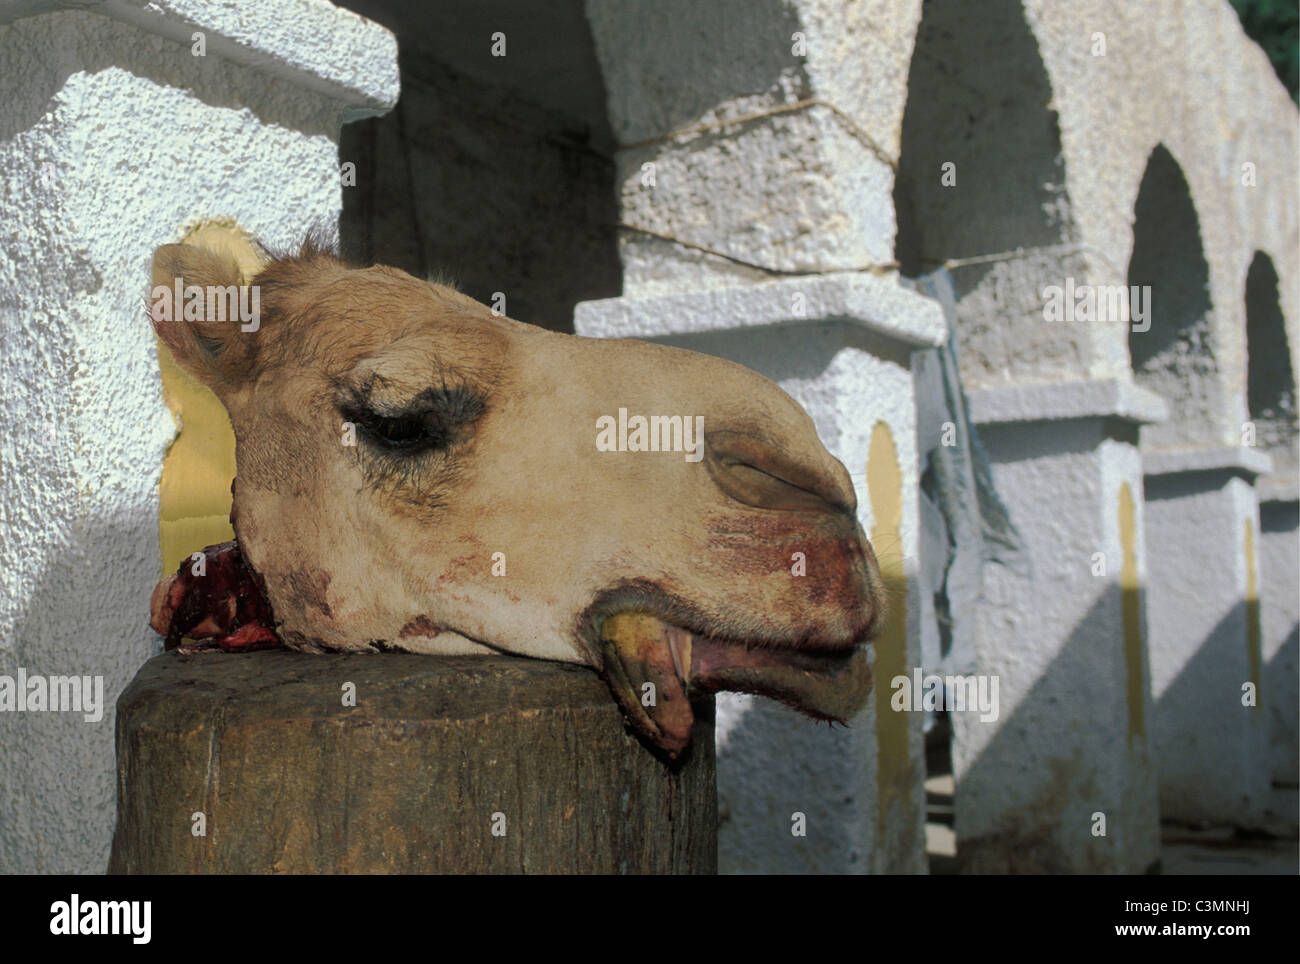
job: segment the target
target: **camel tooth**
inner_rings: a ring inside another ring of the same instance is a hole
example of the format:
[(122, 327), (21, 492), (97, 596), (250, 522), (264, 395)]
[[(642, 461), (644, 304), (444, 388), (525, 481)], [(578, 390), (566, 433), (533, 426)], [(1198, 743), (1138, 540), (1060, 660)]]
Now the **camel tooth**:
[(683, 684), (689, 684), (691, 678), (692, 654), (692, 637), (690, 633), (674, 628), (668, 633), (668, 643), (673, 662), (677, 673)]

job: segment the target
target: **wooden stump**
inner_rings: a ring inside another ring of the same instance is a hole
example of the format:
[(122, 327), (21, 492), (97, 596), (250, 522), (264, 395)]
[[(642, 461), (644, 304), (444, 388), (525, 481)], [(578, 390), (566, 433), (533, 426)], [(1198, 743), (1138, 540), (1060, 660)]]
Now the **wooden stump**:
[[(400, 654), (319, 656), (273, 651), (245, 654), (159, 655), (144, 665), (117, 703), (118, 815), (109, 873), (716, 873), (716, 799), (711, 704), (701, 706), (693, 746), (679, 764), (666, 764), (630, 734), (604, 682), (592, 670), (556, 663), (504, 657), (434, 657)], [(346, 683), (355, 686), (355, 706), (345, 705)]]

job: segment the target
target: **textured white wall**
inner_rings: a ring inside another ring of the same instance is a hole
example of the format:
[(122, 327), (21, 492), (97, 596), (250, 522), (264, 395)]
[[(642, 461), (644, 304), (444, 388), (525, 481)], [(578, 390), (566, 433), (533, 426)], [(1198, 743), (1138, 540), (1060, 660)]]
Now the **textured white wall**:
[(155, 341), (143, 310), (153, 247), (177, 239), (186, 224), (207, 217), (230, 216), (272, 245), (290, 246), (316, 218), (332, 225), (341, 206), (336, 149), (339, 124), (349, 105), (390, 103), (396, 93), (395, 46), (389, 34), (327, 4), (296, 3), (298, 33), (277, 34), (290, 55), (294, 35), (309, 41), (296, 70), (317, 54), (312, 37), (350, 38), (360, 59), (389, 68), (373, 74), (371, 99), (356, 92), (352, 104), (323, 93), (347, 94), (333, 79), (310, 92), (284, 74), (274, 78), (216, 55), (192, 57), (190, 46), (95, 13), (52, 12), (0, 25), (0, 239), (0, 325), (6, 348), (0, 366), (6, 404), (0, 409), (0, 539), (0, 673), (104, 675), (107, 711), (96, 725), (69, 713), (0, 713), (0, 870), (7, 872), (101, 872), (106, 865), (115, 804), (112, 702), (159, 641), (148, 627), (148, 599), (159, 572), (158, 487), (162, 458), (176, 429), (161, 396)]

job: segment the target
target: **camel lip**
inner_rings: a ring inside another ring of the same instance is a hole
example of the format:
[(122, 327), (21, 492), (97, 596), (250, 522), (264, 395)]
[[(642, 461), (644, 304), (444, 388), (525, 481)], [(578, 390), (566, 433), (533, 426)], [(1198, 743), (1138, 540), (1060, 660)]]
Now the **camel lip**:
[(865, 696), (870, 684), (866, 650), (856, 643), (842, 648), (809, 650), (784, 646), (762, 646), (719, 637), (691, 636), (689, 673), (681, 677), (684, 685), (692, 693), (741, 692), (776, 699), (813, 718), (845, 723), (858, 707), (856, 697)]
[(602, 626), (615, 615), (637, 612), (644, 613), (697, 638), (749, 649), (807, 653), (846, 654), (875, 639), (881, 628), (886, 612), (874, 599), (870, 610), (836, 638), (815, 632), (784, 636), (752, 634), (748, 639), (717, 627), (717, 621), (681, 597), (666, 590), (652, 579), (623, 579), (597, 593), (590, 604), (577, 617), (576, 635), (592, 656), (600, 657)]
[(790, 668), (825, 677), (830, 680), (838, 677), (856, 652), (856, 646), (833, 650), (811, 650), (774, 646), (758, 646), (723, 638), (707, 637), (693, 638), (692, 655), (688, 681), (700, 679), (719, 669), (741, 666), (758, 670), (765, 669)]
[(633, 729), (673, 759), (690, 743), (694, 719), (691, 701), (695, 697), (723, 691), (750, 693), (778, 700), (812, 718), (845, 723), (864, 706), (871, 689), (870, 657), (864, 645), (870, 627), (865, 627), (849, 642), (832, 648), (800, 648), (797, 643), (747, 642), (721, 635), (693, 631), (687, 621), (675, 618), (642, 599), (642, 605), (613, 607), (591, 622), (600, 651), (600, 670)]
[(879, 613), (874, 613), (854, 628), (845, 640), (818, 638), (811, 640), (793, 636), (776, 640), (745, 639), (714, 632), (701, 628), (707, 621), (679, 619), (654, 607), (631, 606), (610, 613), (596, 625), (598, 637), (606, 621), (619, 614), (642, 613), (676, 632), (668, 634), (667, 645), (674, 667), (683, 683), (698, 683), (713, 671), (727, 665), (763, 669), (788, 668), (825, 677), (829, 683), (839, 677), (848, 663), (878, 636), (880, 627)]

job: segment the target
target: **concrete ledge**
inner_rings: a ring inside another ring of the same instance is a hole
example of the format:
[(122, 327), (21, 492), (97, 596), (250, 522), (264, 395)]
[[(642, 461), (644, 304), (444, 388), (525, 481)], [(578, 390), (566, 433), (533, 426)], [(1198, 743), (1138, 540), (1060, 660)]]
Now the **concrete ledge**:
[(1114, 418), (1141, 424), (1161, 422), (1168, 417), (1166, 403), (1159, 396), (1130, 382), (1118, 379), (1064, 381), (1058, 383), (1023, 385), (973, 390), (967, 393), (972, 420), (977, 424), (1032, 422), (1086, 418)]
[(194, 30), (205, 33), (208, 52), (262, 71), (340, 101), (345, 107), (344, 122), (387, 112), (395, 105), (400, 92), (396, 38), (385, 28), (323, 0), (277, 0), (273, 3), (233, 3), (210, 0), (0, 0), (0, 24), (33, 15), (64, 10), (81, 10), (99, 13), (189, 46)]
[(1256, 480), (1256, 491), (1260, 502), (1300, 502), (1300, 476), (1292, 475), (1269, 475)]
[(1150, 452), (1142, 451), (1143, 475), (1148, 477), (1201, 472), (1230, 471), (1252, 478), (1272, 471), (1272, 461), (1268, 455), (1256, 449), (1224, 446)]
[(624, 297), (579, 303), (574, 311), (575, 333), (591, 337), (638, 338), (720, 331), (809, 322), (842, 321), (857, 325), (916, 349), (944, 345), (948, 336), (947, 325), (939, 304), (899, 285), (898, 276), (845, 272), (785, 279), (740, 286), (698, 290), (641, 298)]
[(716, 809), (712, 701), (702, 701), (692, 746), (681, 763), (669, 766), (629, 734), (605, 683), (590, 668), (511, 657), (433, 657), (404, 654), (312, 656), (282, 650), (246, 654), (158, 655), (144, 665), (117, 702), (118, 807), (110, 873), (713, 873), (716, 868)]

